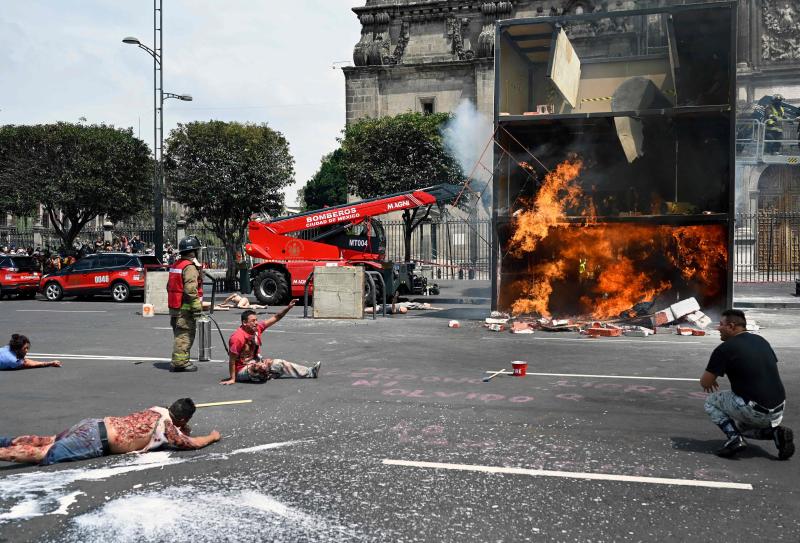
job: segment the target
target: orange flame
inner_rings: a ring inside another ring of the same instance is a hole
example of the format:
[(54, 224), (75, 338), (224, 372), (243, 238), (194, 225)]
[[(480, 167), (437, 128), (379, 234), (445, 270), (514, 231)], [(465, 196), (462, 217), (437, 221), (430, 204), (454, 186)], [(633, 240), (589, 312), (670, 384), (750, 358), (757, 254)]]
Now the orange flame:
[[(640, 302), (651, 301), (673, 288), (674, 282), (699, 288), (705, 296), (718, 296), (725, 281), (727, 260), (725, 227), (721, 225), (691, 226), (679, 227), (649, 224), (597, 223), (593, 201), (582, 194), (578, 181), (582, 163), (578, 161), (566, 161), (545, 177), (543, 185), (527, 209), (515, 213), (512, 235), (508, 243), (511, 257), (528, 260), (526, 275), (503, 288), (513, 314), (529, 313), (550, 316), (554, 299), (559, 299), (558, 309), (568, 306), (571, 313), (591, 316), (595, 318), (611, 318), (623, 315)], [(582, 224), (571, 225), (565, 220), (567, 209), (581, 209)]]
[(521, 211), (515, 218), (516, 229), (511, 239), (510, 252), (515, 256), (533, 252), (540, 240), (548, 235), (550, 228), (556, 226), (565, 216), (565, 209), (571, 205), (576, 205), (579, 201), (581, 190), (576, 181), (582, 167), (582, 161), (571, 162), (567, 161), (558, 165), (556, 169), (547, 174), (543, 184), (540, 188), (533, 203), (532, 209)]

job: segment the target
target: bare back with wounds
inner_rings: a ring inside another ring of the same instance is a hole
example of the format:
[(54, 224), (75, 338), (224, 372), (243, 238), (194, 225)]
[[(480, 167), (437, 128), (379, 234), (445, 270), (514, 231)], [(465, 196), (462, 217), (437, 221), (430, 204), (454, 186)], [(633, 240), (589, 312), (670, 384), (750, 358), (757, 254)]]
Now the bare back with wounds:
[[(105, 417), (104, 421), (107, 431), (110, 450), (114, 454), (121, 454), (139, 451), (143, 451), (150, 443), (161, 416), (158, 412), (151, 410), (145, 410), (122, 417)], [(193, 449), (197, 447), (193, 440), (179, 430), (168, 417), (165, 421), (164, 434), (167, 444), (179, 449)]]
[[(107, 430), (110, 452), (114, 454), (122, 454), (131, 452), (142, 451), (150, 445), (161, 416), (158, 412), (149, 409), (121, 417), (107, 417), (103, 419)], [(15, 438), (9, 446), (0, 448), (0, 461), (31, 463), (40, 463), (54, 442), (56, 436), (23, 435)], [(164, 422), (163, 439), (160, 443), (180, 449), (200, 449), (220, 439), (219, 433), (214, 431), (207, 436), (193, 438), (188, 435), (189, 431), (188, 426), (178, 428), (168, 416)]]

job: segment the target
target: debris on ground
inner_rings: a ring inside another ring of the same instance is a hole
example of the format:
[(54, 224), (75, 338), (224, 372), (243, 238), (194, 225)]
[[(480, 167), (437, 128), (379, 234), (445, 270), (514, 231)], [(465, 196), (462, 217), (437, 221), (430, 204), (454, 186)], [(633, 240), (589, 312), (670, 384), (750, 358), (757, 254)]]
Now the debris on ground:
[(625, 336), (636, 337), (646, 337), (655, 333), (653, 329), (641, 326), (629, 326), (624, 328), (623, 333)]
[(675, 321), (691, 313), (697, 312), (701, 309), (697, 301), (694, 297), (690, 297), (670, 306), (670, 309), (674, 317)]
[(506, 325), (509, 319), (507, 319), (490, 317), (485, 319), (485, 325), (489, 326), (490, 325)]
[(652, 323), (654, 328), (661, 326), (665, 326), (675, 321), (675, 317), (670, 308), (666, 308), (655, 313), (652, 318)]
[(452, 328), (460, 328), (460, 322), (456, 320), (450, 320), (448, 324), (449, 327)]
[(494, 323), (487, 326), (490, 331), (499, 332), (503, 331), (505, 329), (505, 325), (503, 324)]
[(590, 326), (580, 332), (591, 337), (618, 337), (622, 335), (623, 330), (621, 327), (608, 323), (596, 322), (592, 322)]
[(706, 315), (701, 311), (697, 310), (684, 316), (684, 319), (688, 322), (702, 329), (706, 328), (712, 323), (712, 319)]
[(525, 322), (521, 321), (512, 321), (510, 332), (516, 334), (534, 334), (534, 329), (530, 323)]

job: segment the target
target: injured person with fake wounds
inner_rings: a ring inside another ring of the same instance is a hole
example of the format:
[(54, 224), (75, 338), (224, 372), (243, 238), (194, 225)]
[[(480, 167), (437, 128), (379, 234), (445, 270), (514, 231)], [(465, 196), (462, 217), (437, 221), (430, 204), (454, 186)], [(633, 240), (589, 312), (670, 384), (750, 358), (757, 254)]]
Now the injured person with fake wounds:
[(262, 358), (260, 352), (262, 344), (262, 333), (283, 318), (296, 304), (298, 300), (292, 300), (285, 308), (270, 318), (259, 322), (256, 312), (251, 310), (244, 311), (241, 315), (241, 326), (230, 336), (228, 345), (229, 357), (229, 377), (220, 381), (220, 384), (229, 385), (239, 382), (249, 382), (262, 383), (271, 379), (284, 378), (317, 378), (320, 370), (321, 362), (317, 362), (311, 367), (276, 358)]
[(84, 419), (70, 428), (56, 435), (43, 436), (35, 435), (25, 435), (12, 438), (0, 436), (0, 461), (32, 463), (43, 465), (82, 460), (115, 454), (142, 453), (166, 446), (181, 450), (200, 449), (220, 440), (220, 434), (215, 430), (205, 436), (191, 437), (188, 423), (195, 411), (195, 403), (189, 398), (182, 398), (173, 403), (169, 408), (155, 407), (120, 417), (107, 417), (100, 419)]

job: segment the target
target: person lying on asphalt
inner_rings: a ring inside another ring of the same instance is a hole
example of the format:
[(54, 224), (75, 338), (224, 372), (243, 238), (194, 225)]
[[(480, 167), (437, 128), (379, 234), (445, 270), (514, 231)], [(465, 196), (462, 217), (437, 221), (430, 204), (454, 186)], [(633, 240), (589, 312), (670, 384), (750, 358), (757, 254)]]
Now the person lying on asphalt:
[(188, 423), (195, 411), (195, 403), (189, 398), (183, 398), (174, 402), (169, 408), (153, 407), (121, 417), (107, 417), (100, 419), (85, 419), (68, 429), (54, 436), (25, 435), (17, 437), (0, 437), (0, 461), (38, 464), (43, 465), (82, 460), (115, 454), (142, 453), (168, 446), (182, 450), (200, 449), (220, 440), (220, 434), (215, 430), (206, 436), (190, 437), (191, 430)]
[(57, 360), (46, 362), (35, 361), (27, 357), (31, 344), (30, 341), (26, 336), (19, 334), (13, 334), (8, 345), (0, 348), (0, 370), (11, 370), (35, 368), (50, 367), (61, 367), (61, 362)]

